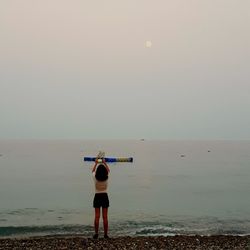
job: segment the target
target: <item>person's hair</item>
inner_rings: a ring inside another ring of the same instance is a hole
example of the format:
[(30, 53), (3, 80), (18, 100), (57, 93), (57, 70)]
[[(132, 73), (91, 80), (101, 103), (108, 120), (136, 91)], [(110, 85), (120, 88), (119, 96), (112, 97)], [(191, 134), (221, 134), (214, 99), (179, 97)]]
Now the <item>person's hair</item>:
[(97, 168), (95, 175), (95, 178), (99, 181), (106, 181), (108, 178), (108, 171), (104, 165), (102, 164), (100, 164)]

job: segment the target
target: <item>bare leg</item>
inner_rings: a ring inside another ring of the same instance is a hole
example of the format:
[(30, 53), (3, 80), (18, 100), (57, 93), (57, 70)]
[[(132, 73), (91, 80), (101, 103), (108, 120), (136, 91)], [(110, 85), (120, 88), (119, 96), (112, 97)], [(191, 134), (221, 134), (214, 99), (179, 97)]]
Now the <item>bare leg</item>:
[(95, 219), (94, 222), (95, 232), (97, 235), (99, 230), (99, 226), (100, 212), (100, 208), (95, 208)]
[(108, 208), (102, 208), (102, 212), (103, 222), (104, 231), (104, 235), (107, 235), (108, 233)]

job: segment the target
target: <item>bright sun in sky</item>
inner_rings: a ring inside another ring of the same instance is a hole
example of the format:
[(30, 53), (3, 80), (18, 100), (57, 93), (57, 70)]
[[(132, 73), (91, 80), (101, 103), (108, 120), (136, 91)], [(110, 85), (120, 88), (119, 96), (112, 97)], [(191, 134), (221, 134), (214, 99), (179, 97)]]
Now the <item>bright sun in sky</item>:
[(152, 42), (148, 40), (148, 41), (145, 42), (145, 47), (147, 48), (151, 48), (152, 46)]

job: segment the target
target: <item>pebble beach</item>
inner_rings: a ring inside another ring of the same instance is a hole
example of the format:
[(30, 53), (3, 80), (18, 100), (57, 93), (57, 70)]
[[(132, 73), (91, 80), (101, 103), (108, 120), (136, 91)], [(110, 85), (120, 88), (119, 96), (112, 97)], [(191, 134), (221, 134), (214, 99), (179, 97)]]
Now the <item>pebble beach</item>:
[(124, 249), (169, 249), (173, 250), (175, 249), (196, 250), (200, 249), (213, 250), (227, 249), (234, 250), (246, 250), (250, 249), (250, 236), (226, 236), (222, 235), (214, 236), (186, 236), (182, 235), (174, 236), (144, 237), (119, 237), (107, 239), (101, 238), (96, 240), (77, 235), (78, 236), (46, 236), (40, 237), (18, 238), (8, 238), (0, 239), (0, 248), (5, 250), (12, 249), (18, 250), (25, 249), (65, 249), (100, 249), (104, 250), (117, 249), (121, 250)]

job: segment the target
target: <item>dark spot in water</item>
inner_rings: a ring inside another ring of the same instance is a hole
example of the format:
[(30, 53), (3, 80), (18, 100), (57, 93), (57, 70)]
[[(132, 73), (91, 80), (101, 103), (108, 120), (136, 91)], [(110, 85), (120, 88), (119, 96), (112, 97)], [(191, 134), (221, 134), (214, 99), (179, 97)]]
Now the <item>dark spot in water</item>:
[(15, 210), (7, 212), (7, 214), (12, 215), (21, 214), (21, 210)]
[(184, 153), (183, 155), (182, 153), (181, 157), (185, 157)]
[(54, 210), (46, 210), (49, 212), (54, 212)]

